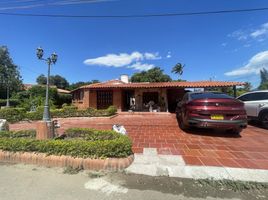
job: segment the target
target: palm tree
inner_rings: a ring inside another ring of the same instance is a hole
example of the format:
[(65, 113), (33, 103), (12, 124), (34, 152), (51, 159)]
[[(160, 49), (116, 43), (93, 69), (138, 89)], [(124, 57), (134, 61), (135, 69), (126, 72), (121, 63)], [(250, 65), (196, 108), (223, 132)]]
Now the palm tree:
[(183, 74), (183, 70), (185, 66), (186, 65), (180, 64), (182, 63), (178, 63), (173, 67), (171, 72), (176, 74), (181, 75)]

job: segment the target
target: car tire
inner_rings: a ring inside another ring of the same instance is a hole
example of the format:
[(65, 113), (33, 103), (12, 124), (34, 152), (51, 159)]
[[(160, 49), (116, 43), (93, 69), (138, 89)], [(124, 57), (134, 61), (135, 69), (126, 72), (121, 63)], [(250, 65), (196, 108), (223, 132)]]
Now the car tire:
[(183, 122), (182, 118), (178, 118), (179, 124), (180, 129), (183, 130), (187, 130), (188, 128), (188, 126)]
[(268, 112), (265, 112), (261, 114), (260, 120), (262, 124), (262, 126), (266, 129), (268, 129)]
[(230, 133), (230, 134), (239, 136), (241, 131), (243, 130), (241, 128), (237, 128), (235, 129), (230, 129), (226, 131)]

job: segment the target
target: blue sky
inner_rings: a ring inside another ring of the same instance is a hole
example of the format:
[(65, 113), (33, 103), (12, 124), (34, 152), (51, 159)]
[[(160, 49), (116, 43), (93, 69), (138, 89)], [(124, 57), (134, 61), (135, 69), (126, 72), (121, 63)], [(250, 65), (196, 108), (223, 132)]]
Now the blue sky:
[[(59, 56), (58, 62), (52, 69), (52, 74), (58, 74), (65, 77), (69, 82), (86, 81), (97, 79), (102, 81), (117, 78), (122, 74), (130, 75), (143, 69), (149, 69), (156, 65), (160, 67), (175, 80), (177, 76), (171, 73), (171, 69), (178, 61), (186, 65), (182, 78), (190, 81), (216, 79), (216, 80), (249, 81), (256, 87), (259, 83), (258, 71), (263, 67), (268, 68), (268, 11), (260, 11), (258, 12), (223, 14), (168, 17), (117, 19), (80, 19), (4, 16), (0, 14), (0, 44), (8, 46), (14, 61), (19, 67), (25, 83), (34, 83), (38, 75), (47, 71), (46, 64), (36, 59), (35, 50), (38, 46), (43, 46), (46, 57), (55, 51)], [(205, 11), (268, 7), (268, 0), (237, 0), (233, 1), (221, 0), (96, 0), (50, 0), (46, 1), (34, 0), (2, 0), (0, 4), (0, 12), (8, 12), (46, 14), (95, 15), (114, 15), (147, 14)]]

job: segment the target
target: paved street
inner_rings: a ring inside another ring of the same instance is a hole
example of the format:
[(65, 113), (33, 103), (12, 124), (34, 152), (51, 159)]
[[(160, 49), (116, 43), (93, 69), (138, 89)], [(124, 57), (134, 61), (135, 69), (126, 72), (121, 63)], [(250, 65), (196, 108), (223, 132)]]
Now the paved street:
[[(0, 186), (1, 200), (61, 200), (112, 200), (125, 199), (134, 200), (138, 199), (155, 200), (160, 200), (164, 199), (169, 200), (187, 199), (194, 200), (205, 199), (209, 200), (220, 199), (243, 199), (247, 200), (260, 199), (268, 199), (268, 185), (241, 185), (241, 183), (233, 184), (222, 184), (210, 183), (207, 181), (197, 181), (186, 179), (163, 177), (154, 177), (120, 173), (100, 173), (83, 171), (73, 175), (63, 173), (64, 170), (59, 168), (47, 168), (28, 165), (12, 165), (0, 164)], [(254, 188), (249, 190), (244, 188)]]

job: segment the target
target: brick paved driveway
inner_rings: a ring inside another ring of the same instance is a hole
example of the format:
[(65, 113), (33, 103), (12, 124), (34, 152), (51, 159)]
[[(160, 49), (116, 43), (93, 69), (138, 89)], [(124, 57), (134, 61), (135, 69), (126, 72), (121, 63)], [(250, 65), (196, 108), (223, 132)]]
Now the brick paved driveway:
[[(59, 132), (64, 132), (64, 129), (72, 127), (89, 127), (99, 129), (111, 129), (113, 124), (121, 124), (125, 126), (133, 142), (133, 151), (136, 153), (142, 153), (143, 148), (157, 148), (159, 154), (169, 154), (182, 155), (187, 165), (193, 165), (218, 166), (234, 167), (264, 169), (268, 169), (268, 130), (262, 129), (254, 126), (250, 126), (242, 132), (240, 137), (229, 133), (210, 130), (203, 130), (197, 129), (186, 133), (179, 129), (176, 119), (174, 114), (164, 114), (149, 113), (145, 114), (121, 114), (113, 118), (79, 118), (59, 119), (62, 127)], [(20, 123), (9, 126), (12, 130), (35, 128), (36, 123)]]

